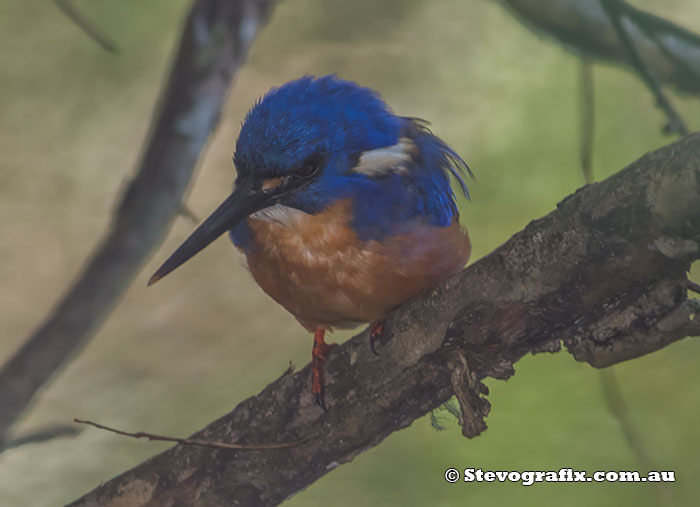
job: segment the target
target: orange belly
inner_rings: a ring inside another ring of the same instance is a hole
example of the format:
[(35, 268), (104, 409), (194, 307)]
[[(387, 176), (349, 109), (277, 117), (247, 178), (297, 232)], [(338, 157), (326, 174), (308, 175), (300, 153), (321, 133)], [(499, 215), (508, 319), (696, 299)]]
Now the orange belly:
[(342, 201), (313, 216), (286, 208), (275, 216), (255, 216), (247, 218), (255, 246), (248, 251), (247, 260), (251, 274), (264, 291), (295, 316), (306, 329), (313, 331), (318, 328), (353, 327), (362, 323), (382, 319), (393, 309), (425, 289), (433, 286), (461, 270), (469, 259), (470, 247), (468, 235), (456, 219), (449, 227), (438, 227), (415, 223), (404, 232), (378, 241), (361, 241), (349, 224), (351, 213), (349, 201)]

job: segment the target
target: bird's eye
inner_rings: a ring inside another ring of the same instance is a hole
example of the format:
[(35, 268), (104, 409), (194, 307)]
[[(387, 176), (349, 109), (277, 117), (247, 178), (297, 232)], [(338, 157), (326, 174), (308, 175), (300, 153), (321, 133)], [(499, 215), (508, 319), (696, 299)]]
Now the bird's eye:
[(312, 177), (316, 175), (320, 168), (321, 162), (318, 157), (309, 157), (295, 172), (294, 170), (294, 175), (298, 178), (303, 179), (307, 179)]

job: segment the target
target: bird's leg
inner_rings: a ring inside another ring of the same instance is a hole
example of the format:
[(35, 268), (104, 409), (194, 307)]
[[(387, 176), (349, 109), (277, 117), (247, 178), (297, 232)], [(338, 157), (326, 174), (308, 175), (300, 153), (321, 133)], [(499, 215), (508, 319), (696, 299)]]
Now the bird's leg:
[(376, 343), (381, 337), (383, 331), (383, 327), (384, 321), (380, 320), (372, 321), (370, 328), (370, 338), (369, 343), (370, 349), (374, 355), (378, 355), (375, 347)]
[(323, 376), (323, 363), (329, 346), (324, 342), (325, 328), (317, 328), (314, 334), (314, 344), (312, 350), (312, 392), (315, 395), (317, 404), (325, 411), (327, 410), (324, 393)]

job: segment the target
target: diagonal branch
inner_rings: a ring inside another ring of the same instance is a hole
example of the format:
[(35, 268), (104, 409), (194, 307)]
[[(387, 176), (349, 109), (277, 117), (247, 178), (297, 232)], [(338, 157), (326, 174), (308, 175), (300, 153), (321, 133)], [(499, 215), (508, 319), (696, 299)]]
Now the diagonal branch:
[(134, 432), (129, 432), (86, 420), (75, 418), (74, 423), (89, 425), (99, 429), (111, 432), (120, 435), (138, 439), (145, 438), (151, 441), (172, 442), (184, 445), (204, 447), (220, 450), (258, 450), (288, 448), (299, 444), (295, 442), (289, 442), (246, 445), (207, 441), (195, 439), (180, 438), (161, 435), (142, 431)]
[(627, 52), (628, 58), (640, 77), (655, 97), (659, 108), (665, 113), (669, 120), (665, 130), (669, 133), (676, 133), (686, 136), (689, 132), (683, 121), (663, 92), (656, 78), (640, 55), (629, 33), (624, 25), (629, 24), (631, 19), (630, 15), (639, 12), (621, 0), (601, 0), (603, 7), (608, 15), (622, 44)]
[(111, 225), (85, 265), (82, 272), (38, 329), (0, 370), (0, 451), (11, 426), (29, 404), (35, 394), (76, 352), (94, 332), (132, 280), (151, 251), (160, 244), (173, 220), (181, 210), (181, 202), (195, 167), (211, 133), (215, 128), (232, 79), (244, 60), (253, 38), (270, 13), (274, 0), (196, 0), (188, 16), (160, 107), (153, 119), (150, 137), (146, 145), (136, 174), (122, 195)]
[(580, 145), (580, 163), (585, 184), (594, 182), (593, 159), (593, 150), (595, 123), (595, 106), (593, 70), (593, 66), (591, 60), (584, 54), (580, 54), (579, 101), (580, 127), (579, 141)]
[(114, 54), (118, 53), (118, 48), (108, 35), (107, 35), (95, 24), (87, 18), (68, 0), (53, 0), (56, 7), (81, 30), (104, 50)]
[[(605, 9), (606, 0), (500, 0), (524, 22), (574, 48), (593, 57), (635, 67), (639, 67), (625, 42), (618, 35), (618, 31)], [(617, 0), (614, 2), (624, 9), (624, 32), (646, 70), (663, 84), (671, 84), (682, 91), (696, 94), (700, 92), (700, 36), (653, 14), (635, 8), (625, 2)]]
[(687, 270), (700, 255), (700, 132), (645, 156), (606, 181), (587, 186), (562, 201), (553, 212), (529, 225), (510, 240), (448, 282), (397, 310), (387, 321), (378, 357), (369, 352), (366, 331), (331, 351), (327, 367), (327, 414), (315, 404), (309, 389), (309, 366), (295, 374), (286, 374), (192, 437), (238, 444), (299, 440), (303, 444), (289, 449), (249, 452), (225, 452), (176, 446), (96, 488), (72, 505), (276, 505), (338, 467), (457, 394), (462, 405), (460, 418), (465, 435), (474, 435), (485, 427), (483, 417), (490, 409), (480, 380), (488, 376), (504, 380), (513, 374), (513, 363), (528, 353), (560, 351), (562, 342), (575, 358), (600, 368), (650, 353), (686, 336), (700, 335), (699, 305), (688, 297)]

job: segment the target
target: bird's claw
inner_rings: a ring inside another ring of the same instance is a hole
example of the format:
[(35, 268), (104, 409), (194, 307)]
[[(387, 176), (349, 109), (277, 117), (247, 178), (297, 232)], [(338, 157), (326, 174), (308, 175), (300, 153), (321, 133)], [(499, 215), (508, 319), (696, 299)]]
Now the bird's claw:
[(383, 322), (373, 322), (370, 327), (370, 334), (369, 345), (371, 352), (375, 355), (379, 355), (376, 349), (376, 343), (380, 340), (383, 330)]
[(327, 412), (328, 410), (325, 400), (325, 397), (323, 392), (319, 392), (315, 393), (316, 404), (322, 408), (324, 412)]

